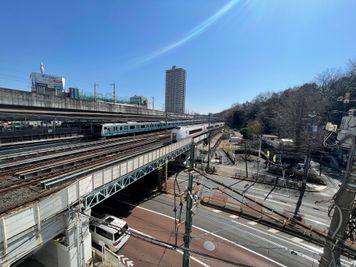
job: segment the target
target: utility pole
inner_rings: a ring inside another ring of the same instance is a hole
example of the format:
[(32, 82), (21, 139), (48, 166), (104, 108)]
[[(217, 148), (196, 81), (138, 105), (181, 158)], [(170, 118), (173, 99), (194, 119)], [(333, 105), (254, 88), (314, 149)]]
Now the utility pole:
[(185, 229), (184, 238), (183, 236), (184, 244), (183, 263), (182, 267), (189, 267), (190, 265), (190, 256), (189, 249), (191, 237), (190, 236), (192, 228), (192, 216), (193, 196), (192, 192), (193, 182), (193, 175), (191, 171), (194, 167), (195, 147), (194, 143), (191, 144), (190, 157), (190, 167), (188, 183), (187, 192), (186, 196), (187, 196), (186, 212)]
[(320, 153), (320, 157), (319, 172), (319, 176), (321, 176), (322, 172), (322, 165), (323, 155), (323, 151), (321, 151)]
[(185, 233), (183, 238), (184, 242), (183, 266), (184, 267), (189, 267), (190, 265), (190, 256), (189, 249), (190, 241), (191, 237), (190, 237), (192, 225), (192, 210), (191, 212), (193, 200), (192, 199), (192, 194), (193, 176), (191, 172), (189, 172), (189, 176), (187, 192), (186, 216), (185, 225)]
[(300, 189), (300, 193), (294, 214), (294, 219), (298, 220), (298, 214), (300, 207), (302, 203), (306, 188), (306, 184), (308, 175), (311, 157), (311, 142), (313, 130), (313, 126), (315, 114), (309, 114), (310, 119), (311, 119), (309, 124), (308, 127), (308, 141), (307, 154), (304, 166), (304, 170), (301, 188)]
[(116, 85), (114, 81), (111, 85), (112, 85), (113, 89), (113, 103), (116, 103)]
[(258, 179), (259, 175), (260, 160), (261, 154), (261, 146), (262, 144), (261, 135), (259, 135), (259, 149), (258, 153), (257, 166), (257, 178), (255, 179)]
[(94, 83), (94, 88), (93, 93), (94, 101), (96, 101), (97, 86), (98, 85), (95, 81)]
[(165, 115), (166, 129), (166, 133), (168, 130), (168, 114), (166, 110)]
[(152, 96), (152, 108), (154, 111), (154, 96)]
[(355, 137), (352, 136), (352, 147), (349, 154), (349, 158), (343, 183), (334, 197), (334, 211), (325, 245), (323, 254), (320, 260), (320, 267), (341, 266), (340, 261), (341, 250), (344, 242), (346, 239), (345, 231), (352, 211), (356, 194), (356, 146)]
[(211, 127), (210, 129), (211, 125), (211, 113), (209, 113), (209, 117), (208, 130), (208, 161), (206, 170), (209, 171), (210, 169), (210, 158), (211, 142)]
[(248, 172), (247, 157), (247, 141), (246, 139), (244, 143), (245, 153), (245, 158), (244, 156), (245, 164), (245, 173), (247, 179), (248, 177)]

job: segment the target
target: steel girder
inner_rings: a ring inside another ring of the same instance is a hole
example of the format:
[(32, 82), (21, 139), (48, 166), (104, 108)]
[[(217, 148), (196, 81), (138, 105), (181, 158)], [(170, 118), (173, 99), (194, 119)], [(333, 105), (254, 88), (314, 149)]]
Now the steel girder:
[(93, 207), (136, 181), (142, 178), (146, 175), (152, 172), (165, 164), (166, 162), (174, 159), (180, 155), (186, 152), (191, 149), (191, 144), (190, 144), (169, 153), (131, 172), (119, 177), (112, 181), (106, 184), (84, 197), (82, 203), (85, 210)]

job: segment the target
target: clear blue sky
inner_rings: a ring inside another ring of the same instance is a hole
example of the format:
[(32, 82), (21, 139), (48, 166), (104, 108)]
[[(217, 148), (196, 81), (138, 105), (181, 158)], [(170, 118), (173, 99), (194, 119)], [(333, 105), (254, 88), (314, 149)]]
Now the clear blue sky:
[(117, 83), (119, 96), (143, 95), (149, 97), (155, 96), (155, 107), (161, 109), (164, 102), (165, 70), (174, 65), (185, 68), (188, 74), (186, 101), (186, 110), (205, 113), (221, 111), (234, 103), (252, 100), (257, 94), (267, 91), (278, 91), (313, 80), (317, 74), (329, 68), (345, 68), (349, 60), (356, 58), (356, 1), (352, 0), (249, 0), (234, 1), (222, 0), (197, 0), (191, 1), (159, 0), (51, 1), (12, 0), (0, 2), (0, 86), (29, 90), (30, 85), (29, 74), (33, 71), (38, 71), (40, 62), (44, 62), (47, 74), (62, 75), (66, 78), (67, 86), (76, 86), (88, 93), (92, 91), (93, 83), (97, 81), (99, 93), (109, 94), (112, 81)]

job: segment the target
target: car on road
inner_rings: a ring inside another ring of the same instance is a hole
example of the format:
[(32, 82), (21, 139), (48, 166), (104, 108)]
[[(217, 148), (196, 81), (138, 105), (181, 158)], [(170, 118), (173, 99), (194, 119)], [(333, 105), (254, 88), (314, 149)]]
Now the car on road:
[(92, 243), (98, 246), (103, 244), (113, 252), (117, 252), (128, 240), (130, 236), (129, 233), (129, 228), (127, 223), (123, 220), (111, 215), (105, 215), (96, 219), (91, 222), (89, 227), (92, 237)]

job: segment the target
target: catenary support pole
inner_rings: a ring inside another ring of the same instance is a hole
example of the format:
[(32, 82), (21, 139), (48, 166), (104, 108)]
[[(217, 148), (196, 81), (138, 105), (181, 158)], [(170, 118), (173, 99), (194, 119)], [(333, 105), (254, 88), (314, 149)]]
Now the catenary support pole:
[(96, 100), (97, 86), (97, 85), (96, 81), (94, 84), (93, 96), (94, 100), (95, 102)]
[(209, 171), (210, 169), (210, 160), (211, 154), (210, 156), (211, 150), (210, 152), (211, 148), (211, 127), (210, 129), (211, 125), (211, 113), (209, 113), (209, 117), (208, 130), (208, 161), (206, 170)]
[(116, 103), (116, 83), (115, 82), (111, 84), (113, 89), (113, 93), (112, 91), (113, 95), (113, 103)]

